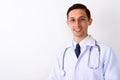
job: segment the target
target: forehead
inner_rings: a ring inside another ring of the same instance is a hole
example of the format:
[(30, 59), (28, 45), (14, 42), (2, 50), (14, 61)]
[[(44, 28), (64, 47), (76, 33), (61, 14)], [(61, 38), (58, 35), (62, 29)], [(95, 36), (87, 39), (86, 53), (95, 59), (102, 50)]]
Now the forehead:
[(73, 9), (75, 10), (71, 10), (68, 15), (69, 19), (71, 17), (78, 17), (83, 16), (87, 17), (87, 15), (84, 9)]

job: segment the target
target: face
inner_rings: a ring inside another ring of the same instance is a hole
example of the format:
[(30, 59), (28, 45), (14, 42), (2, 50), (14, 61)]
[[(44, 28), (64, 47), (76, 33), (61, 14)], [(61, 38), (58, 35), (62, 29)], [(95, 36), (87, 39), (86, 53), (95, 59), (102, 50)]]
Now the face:
[(68, 15), (67, 22), (67, 23), (73, 34), (73, 37), (76, 38), (85, 38), (88, 34), (88, 26), (91, 24), (92, 20), (93, 19), (88, 19), (86, 12), (82, 9), (75, 9), (71, 11), (70, 11)]

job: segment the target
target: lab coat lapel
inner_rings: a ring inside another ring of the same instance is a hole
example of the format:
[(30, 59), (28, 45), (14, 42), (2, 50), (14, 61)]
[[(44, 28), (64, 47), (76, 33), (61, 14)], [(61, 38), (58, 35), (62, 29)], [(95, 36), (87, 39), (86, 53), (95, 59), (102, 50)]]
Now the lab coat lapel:
[(84, 47), (80, 54), (80, 56), (78, 58), (82, 57), (84, 54), (84, 52), (85, 54), (88, 48), (89, 50), (89, 47), (94, 46), (95, 46), (95, 41), (92, 36), (91, 37), (90, 35), (88, 40), (84, 45)]
[(77, 59), (74, 49), (73, 41), (72, 40), (70, 46), (69, 44), (70, 49), (70, 53), (72, 57), (72, 58), (76, 63), (77, 61)]

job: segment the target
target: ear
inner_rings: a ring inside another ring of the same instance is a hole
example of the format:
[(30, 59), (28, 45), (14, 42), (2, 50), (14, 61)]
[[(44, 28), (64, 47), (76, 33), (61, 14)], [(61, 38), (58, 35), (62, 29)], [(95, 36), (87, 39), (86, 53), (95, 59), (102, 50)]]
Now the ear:
[(89, 21), (88, 25), (91, 25), (92, 23), (92, 18), (90, 18)]

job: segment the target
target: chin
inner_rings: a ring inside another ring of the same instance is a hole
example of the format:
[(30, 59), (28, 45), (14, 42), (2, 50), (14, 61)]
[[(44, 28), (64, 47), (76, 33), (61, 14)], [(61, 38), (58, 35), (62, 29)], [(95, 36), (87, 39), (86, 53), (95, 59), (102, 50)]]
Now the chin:
[(80, 33), (79, 35), (77, 34), (73, 36), (77, 37), (81, 37)]

